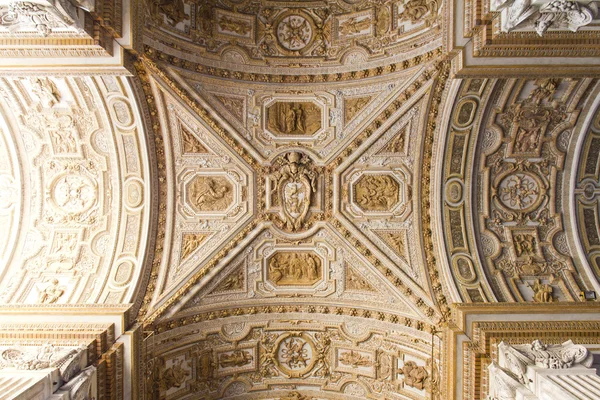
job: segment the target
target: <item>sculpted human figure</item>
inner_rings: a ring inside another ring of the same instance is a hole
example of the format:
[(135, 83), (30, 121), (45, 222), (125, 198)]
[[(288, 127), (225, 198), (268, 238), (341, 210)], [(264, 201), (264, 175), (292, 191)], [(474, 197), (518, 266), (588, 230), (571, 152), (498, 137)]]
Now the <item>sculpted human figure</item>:
[(406, 361), (402, 370), (404, 377), (404, 383), (409, 386), (413, 387), (420, 390), (424, 389), (426, 380), (428, 376), (428, 372), (423, 366), (419, 366), (413, 361)]
[(60, 297), (64, 294), (65, 290), (64, 286), (59, 286), (59, 281), (55, 277), (44, 289), (40, 291), (39, 295), (38, 302), (44, 304), (52, 304), (57, 302)]
[(181, 366), (184, 360), (176, 360), (173, 365), (169, 368), (165, 370), (163, 377), (164, 388), (168, 389), (174, 387), (178, 388), (186, 381), (186, 377), (190, 375), (190, 371), (184, 370)]
[(172, 25), (176, 25), (181, 22), (185, 20), (187, 17), (184, 10), (184, 5), (183, 0), (150, 0), (150, 12), (156, 19), (160, 14), (164, 14), (166, 18), (168, 23)]
[(50, 78), (44, 77), (37, 77), (35, 78), (31, 78), (30, 81), (32, 88), (32, 92), (39, 98), (41, 103), (46, 107), (51, 107), (60, 102), (61, 98), (60, 92), (54, 82)]
[(539, 279), (536, 279), (533, 285), (527, 283), (527, 285), (533, 290), (534, 294), (534, 302), (541, 303), (546, 303), (553, 302), (553, 289), (551, 285), (542, 283)]
[(222, 368), (232, 367), (239, 366), (243, 366), (248, 364), (253, 361), (253, 356), (247, 351), (238, 350), (230, 354), (221, 354), (219, 363)]

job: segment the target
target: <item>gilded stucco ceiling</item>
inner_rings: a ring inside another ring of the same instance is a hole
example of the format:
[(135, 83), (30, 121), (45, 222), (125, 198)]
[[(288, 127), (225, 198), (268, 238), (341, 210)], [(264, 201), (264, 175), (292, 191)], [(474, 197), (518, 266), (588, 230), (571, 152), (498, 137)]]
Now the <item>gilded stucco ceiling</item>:
[(147, 46), (189, 62), (199, 61), (211, 67), (261, 72), (276, 70), (308, 70), (312, 73), (327, 73), (355, 69), (357, 65), (383, 66), (425, 54), (441, 46), (444, 2), (440, 0), (382, 1), (311, 1), (281, 2), (248, 0), (196, 1), (179, 0), (171, 2), (149, 1), (148, 8), (151, 18), (147, 20), (145, 42)]
[[(138, 322), (144, 326), (145, 397), (173, 399), (447, 399), (455, 383), (447, 384), (454, 360), (447, 330), (456, 328), (452, 303), (520, 303), (579, 302), (581, 290), (600, 290), (600, 201), (600, 82), (584, 75), (580, 64), (573, 75), (533, 78), (528, 76), (548, 60), (520, 73), (492, 76), (474, 65), (469, 48), (497, 57), (504, 66), (529, 43), (537, 25), (531, 22), (505, 33), (506, 13), (489, 11), (489, 3), (469, 2), (455, 15), (455, 2), (416, 0), (382, 1), (150, 0), (131, 32), (143, 26), (143, 44), (124, 65), (131, 77), (110, 75), (120, 70), (112, 65), (92, 76), (70, 76), (65, 72), (23, 77), (11, 70), (0, 78), (0, 290), (0, 301), (17, 304), (133, 303)], [(595, 22), (575, 34), (550, 23), (548, 37), (583, 37), (578, 46), (594, 40)], [(465, 358), (465, 394), (487, 375), (474, 360)], [(57, 28), (48, 39), (61, 39), (66, 33)], [(534, 18), (549, 17), (536, 8)]]
[[(325, 398), (358, 398), (373, 397), (422, 398), (437, 385), (441, 341), (431, 333), (448, 312), (438, 270), (427, 267), (422, 234), (423, 167), (427, 132), (434, 133), (427, 124), (431, 104), (441, 100), (443, 64), (426, 63), (364, 81), (334, 82), (327, 86), (292, 83), (273, 85), (218, 78), (161, 63), (147, 62), (137, 64), (155, 126), (161, 126), (157, 143), (161, 193), (158, 237), (166, 238), (157, 249), (148, 290), (141, 311), (156, 330), (152, 340), (154, 360), (150, 368), (153, 390), (170, 398), (226, 398), (310, 396), (323, 391)], [(420, 377), (403, 379), (403, 368)]]
[(4, 78), (0, 81), (0, 131), (2, 135), (1, 228), (2, 255), (0, 291), (4, 303), (120, 303), (133, 301), (147, 254), (150, 237), (140, 233), (148, 231), (151, 224), (150, 169), (147, 145), (137, 103), (130, 85), (126, 79), (109, 76), (102, 78), (60, 78), (56, 77)]

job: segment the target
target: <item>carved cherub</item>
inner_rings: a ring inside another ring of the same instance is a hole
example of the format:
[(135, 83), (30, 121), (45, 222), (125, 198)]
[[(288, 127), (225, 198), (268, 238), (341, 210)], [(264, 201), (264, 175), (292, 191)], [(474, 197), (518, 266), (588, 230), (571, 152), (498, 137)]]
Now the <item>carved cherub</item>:
[(61, 101), (61, 97), (60, 92), (57, 87), (55, 83), (49, 78), (45, 77), (30, 78), (30, 83), (32, 87), (32, 91), (39, 99), (42, 105), (49, 108), (53, 106)]
[(424, 366), (419, 366), (413, 361), (406, 361), (402, 369), (402, 373), (404, 376), (404, 383), (409, 386), (413, 387), (420, 390), (424, 389), (426, 381), (429, 375), (427, 371)]
[(526, 285), (532, 289), (534, 293), (534, 302), (541, 303), (546, 303), (553, 302), (554, 298), (553, 297), (553, 289), (551, 285), (542, 283), (539, 279), (536, 279), (533, 285), (526, 281)]
[(172, 366), (166, 369), (162, 377), (161, 383), (166, 390), (175, 387), (179, 388), (185, 381), (190, 374), (190, 371), (184, 370), (182, 367), (183, 360), (175, 360)]
[(65, 286), (59, 286), (59, 281), (55, 278), (50, 281), (50, 283), (45, 288), (39, 291), (39, 295), (38, 302), (44, 304), (51, 304), (56, 303), (61, 296), (65, 293)]

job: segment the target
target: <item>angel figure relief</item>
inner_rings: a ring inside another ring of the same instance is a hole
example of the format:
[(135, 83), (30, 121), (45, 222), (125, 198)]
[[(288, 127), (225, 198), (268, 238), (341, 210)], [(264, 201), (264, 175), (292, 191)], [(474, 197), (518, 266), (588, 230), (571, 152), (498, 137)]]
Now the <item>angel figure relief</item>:
[(278, 160), (280, 166), (279, 170), (272, 174), (272, 179), (277, 183), (271, 193), (276, 195), (281, 208), (280, 217), (285, 224), (286, 228), (291, 231), (297, 231), (302, 227), (309, 210), (311, 198), (317, 187), (317, 179), (316, 172), (310, 169), (308, 165), (310, 161), (308, 157), (298, 152), (289, 152)]

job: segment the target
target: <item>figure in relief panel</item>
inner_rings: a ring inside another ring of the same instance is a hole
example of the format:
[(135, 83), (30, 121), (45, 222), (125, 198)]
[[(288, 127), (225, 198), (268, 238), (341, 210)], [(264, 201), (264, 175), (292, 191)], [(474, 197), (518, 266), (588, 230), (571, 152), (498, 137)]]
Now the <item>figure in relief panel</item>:
[(165, 390), (167, 390), (174, 387), (179, 388), (185, 381), (190, 374), (190, 372), (182, 368), (183, 360), (175, 360), (172, 366), (166, 369), (162, 378), (162, 385)]
[(195, 206), (198, 211), (221, 211), (227, 208), (233, 200), (233, 187), (227, 179), (219, 176), (213, 177), (200, 176), (195, 178), (189, 187), (190, 202)]
[(183, 0), (150, 0), (149, 5), (152, 16), (157, 20), (161, 14), (164, 14), (168, 23), (174, 26), (183, 21), (188, 17), (185, 13)]
[(58, 279), (54, 278), (50, 282), (45, 288), (39, 291), (39, 295), (38, 302), (42, 304), (51, 304), (56, 303), (59, 299), (65, 292), (65, 287), (59, 285)]
[(278, 102), (268, 107), (267, 112), (267, 128), (272, 132), (276, 134), (287, 135), (311, 135), (321, 128), (321, 110), (314, 104), (310, 102)]
[(246, 365), (251, 363), (254, 357), (247, 351), (243, 351), (239, 350), (234, 352), (230, 354), (221, 354), (219, 357), (219, 363), (222, 368), (238, 367)]
[(426, 382), (429, 375), (425, 367), (419, 366), (413, 361), (406, 361), (403, 367), (400, 371), (404, 376), (404, 384), (415, 388), (421, 390), (425, 388)]
[(32, 91), (40, 100), (43, 106), (49, 108), (53, 106), (61, 101), (61, 96), (59, 91), (57, 87), (53, 81), (49, 78), (45, 77), (38, 77), (34, 78), (30, 78), (30, 82), (32, 87)]
[(320, 258), (313, 254), (309, 253), (278, 253), (270, 259), (268, 269), (268, 275), (269, 279), (278, 285), (312, 285), (320, 279), (322, 274), (321, 263)]
[(528, 287), (532, 289), (534, 293), (534, 302), (541, 303), (548, 303), (554, 301), (553, 294), (553, 289), (551, 285), (542, 283), (539, 279), (536, 279), (533, 285), (526, 283)]
[(358, 204), (363, 210), (372, 211), (389, 211), (394, 205), (398, 203), (399, 197), (399, 185), (393, 178), (388, 175), (364, 175), (355, 185), (355, 199)]

